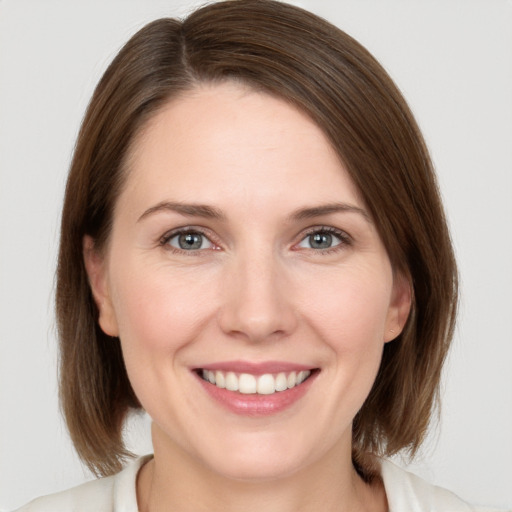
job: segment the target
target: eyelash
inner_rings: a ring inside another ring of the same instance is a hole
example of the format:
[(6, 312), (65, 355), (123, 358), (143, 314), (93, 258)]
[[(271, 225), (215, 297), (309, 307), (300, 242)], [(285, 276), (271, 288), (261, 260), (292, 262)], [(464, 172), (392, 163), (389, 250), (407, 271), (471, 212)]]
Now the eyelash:
[[(341, 241), (334, 246), (324, 249), (305, 248), (318, 254), (330, 254), (336, 252), (352, 245), (353, 241), (351, 236), (346, 232), (330, 226), (314, 226), (302, 233), (299, 242), (293, 245), (294, 249), (308, 237), (317, 234), (326, 234), (334, 236)], [(159, 240), (159, 245), (174, 253), (189, 255), (187, 256), (202, 254), (205, 249), (189, 250), (179, 249), (170, 245), (169, 241), (178, 236), (186, 234), (198, 234), (206, 238), (212, 244), (217, 247), (209, 250), (218, 250), (219, 245), (215, 240), (214, 236), (200, 227), (189, 226), (182, 228), (178, 228), (164, 234)]]
[[(310, 251), (314, 251), (316, 253), (326, 255), (334, 253), (344, 249), (344, 248), (349, 247), (353, 244), (353, 238), (347, 233), (339, 229), (329, 226), (315, 226), (308, 229), (301, 237), (299, 244), (312, 235), (319, 234), (326, 234), (334, 236), (340, 240), (340, 242), (334, 246), (324, 249), (317, 249), (309, 248)], [(297, 243), (294, 247), (298, 245)]]
[(217, 248), (209, 250), (217, 250), (219, 244), (214, 240), (214, 236), (202, 228), (193, 226), (186, 226), (188, 227), (178, 228), (166, 233), (160, 238), (159, 245), (166, 249), (177, 254), (183, 254), (189, 256), (196, 256), (203, 253), (204, 249), (190, 250), (179, 249), (170, 245), (169, 243), (172, 239), (181, 235), (192, 234), (198, 234), (204, 237)]

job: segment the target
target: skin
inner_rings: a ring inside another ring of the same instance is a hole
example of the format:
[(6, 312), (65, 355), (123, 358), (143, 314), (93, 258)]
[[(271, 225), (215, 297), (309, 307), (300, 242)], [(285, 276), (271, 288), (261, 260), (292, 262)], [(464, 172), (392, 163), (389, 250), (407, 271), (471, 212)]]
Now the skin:
[[(394, 273), (384, 247), (355, 186), (321, 130), (309, 118), (282, 100), (230, 82), (219, 85), (203, 85), (172, 101), (151, 120), (134, 143), (128, 161), (126, 183), (116, 205), (111, 236), (106, 251), (98, 252), (90, 238), (84, 238), (84, 256), (93, 292), (100, 311), (100, 325), (107, 334), (120, 337), (129, 378), (140, 401), (153, 420), (154, 459), (140, 470), (137, 490), (140, 510), (205, 510), (328, 511), (387, 510), (386, 499), (382, 484), (366, 485), (351, 465), (351, 422), (371, 389), (380, 363), (383, 346), (399, 334), (409, 312), (411, 296), (407, 280)], [(305, 395), (288, 409), (267, 417), (250, 417), (234, 414), (212, 400), (190, 368), (229, 360), (293, 362), (321, 369)], [(174, 230), (186, 227), (204, 233), (202, 249), (181, 251)], [(222, 217), (155, 207), (164, 202), (207, 205)], [(330, 248), (312, 248), (310, 234), (328, 228), (333, 239)], [(346, 209), (299, 216), (297, 211), (342, 203)]]

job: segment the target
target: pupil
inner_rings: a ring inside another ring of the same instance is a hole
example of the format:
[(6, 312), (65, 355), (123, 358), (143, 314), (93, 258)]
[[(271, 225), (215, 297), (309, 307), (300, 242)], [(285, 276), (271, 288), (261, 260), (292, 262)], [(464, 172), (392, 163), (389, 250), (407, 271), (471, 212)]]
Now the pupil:
[(202, 244), (202, 235), (193, 233), (187, 233), (179, 236), (179, 245), (181, 249), (187, 250), (196, 249), (200, 249)]
[(332, 235), (325, 233), (317, 233), (310, 236), (310, 243), (312, 248), (324, 249), (331, 247), (332, 241)]

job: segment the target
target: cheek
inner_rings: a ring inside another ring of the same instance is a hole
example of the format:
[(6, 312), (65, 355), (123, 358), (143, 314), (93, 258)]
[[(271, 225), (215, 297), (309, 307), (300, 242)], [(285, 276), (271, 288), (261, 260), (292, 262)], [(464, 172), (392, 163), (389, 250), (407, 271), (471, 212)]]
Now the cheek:
[(323, 282), (323, 286), (309, 286), (311, 291), (306, 297), (303, 309), (308, 316), (310, 323), (314, 325), (316, 330), (323, 333), (325, 339), (335, 352), (353, 352), (362, 354), (373, 346), (380, 350), (383, 344), (392, 288), (392, 282), (391, 271), (385, 272), (386, 266), (381, 272), (357, 267), (346, 272), (332, 273)]
[(352, 420), (364, 402), (374, 383), (381, 362), (389, 304), (392, 291), (392, 270), (386, 266), (377, 266), (375, 271), (371, 268), (353, 267), (351, 271), (332, 275), (323, 287), (310, 287), (314, 292), (309, 295), (308, 301), (303, 310), (309, 312), (308, 321), (314, 333), (330, 351), (330, 363), (326, 368), (326, 381), (331, 382), (329, 402), (332, 406), (326, 408), (330, 415), (328, 421), (335, 425), (347, 426), (347, 419)]
[(180, 272), (178, 279), (168, 267), (146, 265), (142, 264), (132, 265), (129, 273), (119, 268), (116, 277), (116, 286), (114, 292), (114, 305), (119, 327), (120, 337), (126, 350), (146, 351), (149, 357), (153, 351), (156, 355), (168, 352), (174, 352), (193, 338), (201, 328), (203, 323), (211, 314), (210, 308), (213, 303), (209, 296), (210, 289), (201, 284), (207, 282), (199, 275), (189, 272)]
[(211, 306), (214, 302), (207, 294), (211, 291), (203, 286), (204, 279), (189, 272), (180, 272), (179, 277), (164, 265), (153, 265), (149, 262), (143, 260), (135, 263), (126, 261), (113, 272), (113, 279), (115, 286), (113, 295), (124, 361), (131, 384), (140, 402), (154, 421), (178, 425), (179, 421), (175, 414), (175, 410), (186, 410), (188, 406), (186, 394), (172, 392), (183, 388), (182, 380), (186, 367), (184, 360), (188, 348), (203, 332), (205, 320), (212, 317)]
[[(392, 287), (391, 272), (355, 272), (343, 276), (329, 288), (330, 296), (323, 313), (323, 337), (330, 350), (335, 363), (329, 370), (329, 377), (337, 384), (333, 386), (332, 401), (337, 404), (333, 409), (333, 424), (345, 425), (345, 418), (353, 419), (363, 404), (373, 385), (381, 363), (389, 304)], [(320, 311), (316, 317), (321, 318)], [(317, 322), (318, 330), (322, 329)]]

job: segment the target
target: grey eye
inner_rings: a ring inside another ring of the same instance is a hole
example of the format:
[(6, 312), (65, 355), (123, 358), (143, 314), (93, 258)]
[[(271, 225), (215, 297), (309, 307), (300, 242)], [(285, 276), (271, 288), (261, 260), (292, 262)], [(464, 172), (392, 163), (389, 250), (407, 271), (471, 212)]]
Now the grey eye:
[(342, 243), (342, 241), (340, 237), (334, 234), (328, 232), (322, 231), (317, 231), (319, 232), (312, 233), (308, 235), (299, 243), (299, 247), (312, 249), (323, 250), (327, 249), (332, 248)]
[(212, 242), (208, 238), (202, 234), (197, 232), (186, 232), (177, 234), (170, 238), (168, 242), (170, 246), (179, 249), (187, 251), (191, 251), (212, 248), (213, 246)]
[(316, 249), (324, 249), (332, 247), (332, 242), (333, 236), (327, 233), (316, 233), (309, 236), (309, 243), (311, 248)]

